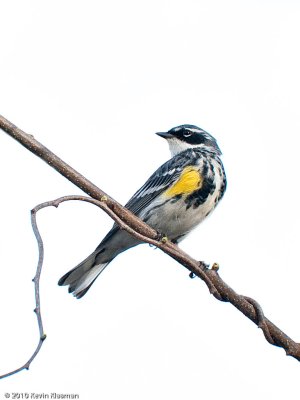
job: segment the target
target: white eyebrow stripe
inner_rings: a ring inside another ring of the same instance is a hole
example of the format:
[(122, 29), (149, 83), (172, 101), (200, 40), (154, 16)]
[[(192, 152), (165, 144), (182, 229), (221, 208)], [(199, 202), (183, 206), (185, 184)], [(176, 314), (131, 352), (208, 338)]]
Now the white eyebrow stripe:
[(187, 130), (192, 132), (195, 133), (206, 133), (205, 131), (199, 128), (187, 128)]

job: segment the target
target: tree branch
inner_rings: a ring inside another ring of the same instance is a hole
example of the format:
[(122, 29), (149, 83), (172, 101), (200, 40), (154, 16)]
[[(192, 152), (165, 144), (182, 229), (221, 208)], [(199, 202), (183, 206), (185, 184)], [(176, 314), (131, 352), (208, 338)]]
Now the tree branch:
[[(251, 298), (237, 294), (234, 290), (223, 281), (218, 272), (219, 267), (216, 263), (210, 268), (202, 262), (196, 261), (176, 245), (167, 240), (160, 240), (157, 232), (142, 221), (71, 167), (31, 136), (21, 130), (0, 115), (0, 128), (36, 155), (46, 162), (60, 173), (90, 196), (93, 198), (78, 196), (67, 196), (50, 202), (44, 203), (36, 207), (33, 211), (34, 216), (38, 209), (51, 205), (58, 206), (62, 201), (75, 200), (87, 201), (96, 205), (102, 209), (109, 215), (124, 229), (134, 236), (143, 241), (154, 245), (176, 260), (191, 272), (191, 276), (195, 275), (199, 277), (205, 282), (213, 296), (219, 300), (229, 302), (260, 328), (261, 328), (267, 341), (272, 344), (285, 349), (286, 353), (300, 361), (300, 344), (295, 342), (264, 316), (261, 306), (256, 301)], [(36, 311), (38, 319), (40, 331), (40, 339), (39, 344), (35, 352), (28, 362), (21, 368), (3, 376), (7, 376), (29, 367), (30, 363), (36, 355), (40, 348), (45, 337), (43, 330), (40, 312), (39, 293), (38, 283), (41, 270), (40, 260), (34, 281), (35, 283), (35, 292), (37, 304)], [(41, 239), (36, 235), (39, 244), (40, 256), (41, 260)]]
[(34, 311), (36, 315), (38, 324), (39, 332), (39, 341), (37, 346), (35, 350), (32, 355), (25, 364), (18, 368), (5, 374), (0, 375), (0, 379), (2, 379), (17, 373), (25, 369), (28, 370), (30, 365), (37, 355), (42, 347), (43, 343), (46, 338), (46, 334), (44, 332), (41, 313), (40, 300), (40, 293), (39, 289), (40, 285), (40, 277), (41, 275), (44, 256), (44, 251), (43, 242), (37, 226), (36, 219), (36, 213), (42, 208), (44, 208), (42, 204), (34, 208), (31, 212), (31, 220), (32, 226), (38, 245), (39, 258), (36, 273), (33, 279), (35, 295), (35, 307)]

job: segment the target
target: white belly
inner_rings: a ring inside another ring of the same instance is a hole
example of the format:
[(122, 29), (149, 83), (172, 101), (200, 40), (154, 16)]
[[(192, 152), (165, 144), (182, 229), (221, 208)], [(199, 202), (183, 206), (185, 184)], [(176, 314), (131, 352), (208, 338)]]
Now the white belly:
[(191, 207), (187, 209), (187, 205), (184, 199), (180, 199), (174, 203), (169, 202), (158, 208), (153, 212), (147, 222), (151, 226), (159, 232), (166, 235), (171, 240), (187, 234), (199, 224), (215, 207), (215, 198), (217, 194), (208, 195), (207, 201), (196, 208)]

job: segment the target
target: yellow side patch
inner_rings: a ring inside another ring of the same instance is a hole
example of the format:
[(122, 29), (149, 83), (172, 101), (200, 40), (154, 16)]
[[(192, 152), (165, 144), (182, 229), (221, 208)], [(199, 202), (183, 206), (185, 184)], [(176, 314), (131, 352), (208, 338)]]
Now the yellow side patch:
[(202, 178), (199, 172), (195, 168), (191, 167), (185, 167), (182, 172), (181, 175), (175, 184), (170, 187), (165, 193), (166, 197), (171, 197), (182, 194), (183, 195), (187, 195), (198, 189), (202, 186)]

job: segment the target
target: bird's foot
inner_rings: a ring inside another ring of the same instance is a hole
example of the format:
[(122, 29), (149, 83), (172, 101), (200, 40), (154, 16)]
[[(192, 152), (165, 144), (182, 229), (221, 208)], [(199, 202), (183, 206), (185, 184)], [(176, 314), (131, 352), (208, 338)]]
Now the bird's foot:
[(168, 237), (164, 234), (159, 232), (157, 234), (156, 240), (162, 242), (162, 243), (166, 243), (168, 241)]
[(209, 269), (209, 266), (211, 266), (203, 261), (199, 261), (199, 265), (201, 268), (201, 269), (205, 271), (205, 270)]

